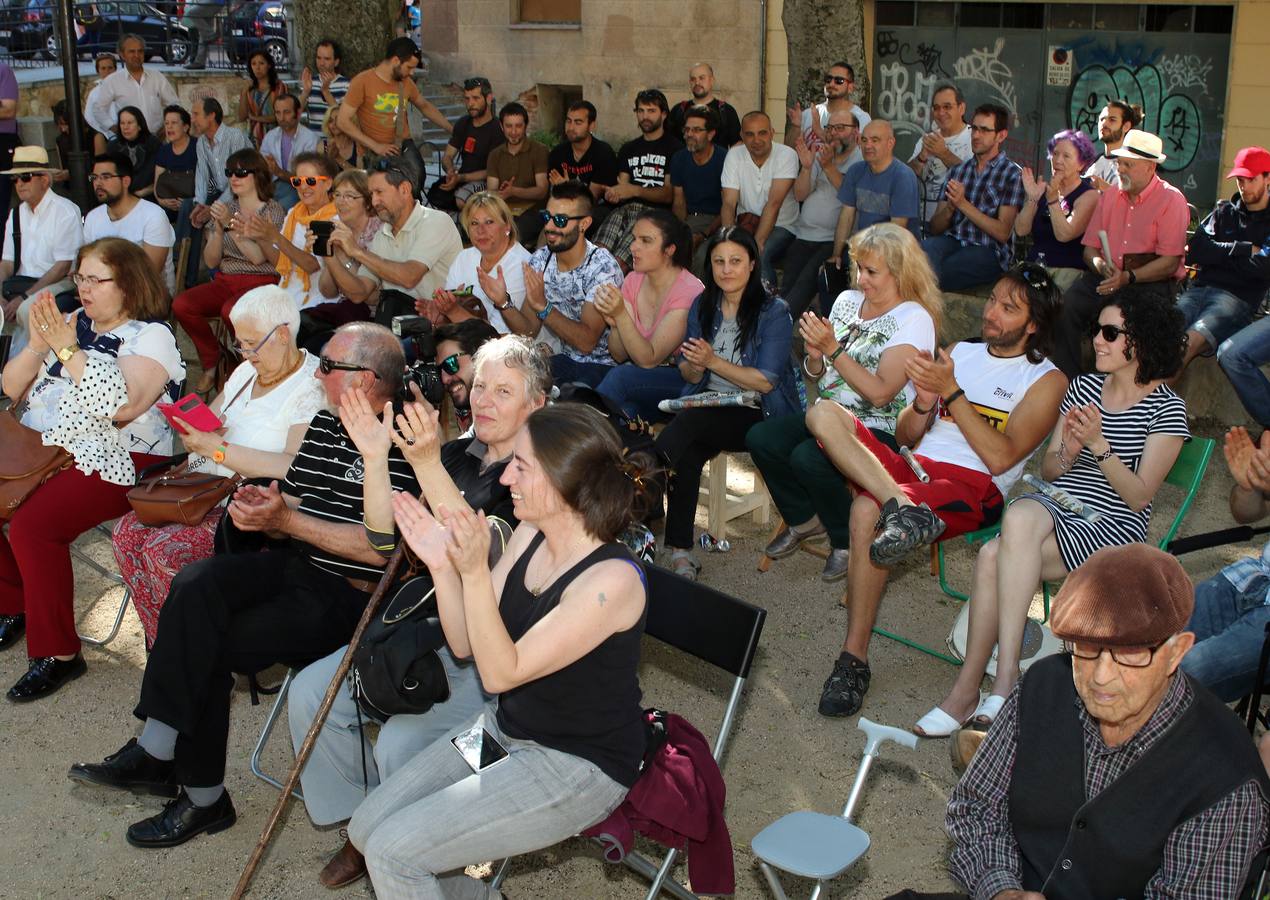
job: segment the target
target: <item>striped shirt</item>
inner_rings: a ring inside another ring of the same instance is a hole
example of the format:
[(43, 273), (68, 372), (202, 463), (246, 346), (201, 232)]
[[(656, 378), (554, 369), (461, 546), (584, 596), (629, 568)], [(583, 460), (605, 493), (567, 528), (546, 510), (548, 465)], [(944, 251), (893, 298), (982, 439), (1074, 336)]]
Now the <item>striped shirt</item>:
[[(1010, 822), (1009, 793), (1018, 742), (1020, 682), (1016, 684), (967, 771), (950, 796), (945, 826), (955, 845), (948, 864), (952, 876), (967, 889), (974, 900), (989, 900), (1001, 891), (1022, 889), (1020, 852)], [(1248, 781), (1203, 812), (1175, 827), (1166, 839), (1161, 866), (1147, 883), (1144, 898), (1184, 897), (1190, 900), (1226, 900), (1236, 897), (1267, 827), (1266, 811), (1257, 782)], [(1098, 723), (1080, 703), (1077, 712), (1083, 728), (1086, 797), (1092, 799), (1108, 788), (1161, 739), (1193, 701), (1193, 692), (1185, 676), (1175, 676), (1150, 720), (1130, 739), (1117, 747), (1108, 747), (1103, 741)]]
[[(363, 489), (364, 461), (336, 415), (328, 411), (321, 411), (313, 418), (282, 486), (283, 492), (300, 498), (299, 511), (320, 520), (344, 524), (363, 525)], [(375, 581), (383, 574), (380, 568), (361, 562), (347, 559), (294, 539), (293, 546), (317, 568), (344, 577)], [(419, 496), (420, 490), (411, 467), (394, 445), (389, 452), (389, 472), (392, 489)]]
[[(1001, 206), (1013, 206), (1021, 210), (1026, 198), (1022, 187), (1020, 167), (1003, 153), (998, 153), (982, 171), (978, 169), (977, 160), (973, 155), (950, 170), (944, 186), (943, 200), (947, 202), (947, 182), (956, 180), (964, 186), (966, 199), (977, 209), (992, 217), (998, 217)], [(1012, 255), (1013, 231), (1007, 241), (1001, 242), (987, 234), (962, 213), (955, 211), (948, 233), (965, 245), (983, 245), (993, 249), (1003, 270), (1008, 267)]]

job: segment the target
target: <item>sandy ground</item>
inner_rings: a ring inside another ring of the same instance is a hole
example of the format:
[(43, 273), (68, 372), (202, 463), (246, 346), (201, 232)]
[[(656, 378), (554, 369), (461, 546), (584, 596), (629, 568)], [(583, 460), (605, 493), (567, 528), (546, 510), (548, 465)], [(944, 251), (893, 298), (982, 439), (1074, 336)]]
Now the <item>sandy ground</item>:
[[(110, 754), (138, 731), (131, 712), (145, 661), (140, 626), (130, 610), (119, 638), (103, 650), (86, 650), (89, 674), (48, 700), (30, 705), (0, 704), (0, 733), (9, 765), (0, 784), (0, 898), (228, 897), (278, 795), (248, 772), (247, 760), (268, 708), (251, 706), (246, 692), (235, 695), (227, 783), (239, 813), (237, 827), (171, 850), (140, 851), (125, 844), (125, 826), (159, 810), (161, 801), (72, 784), (65, 777), (69, 764)], [(801, 553), (761, 574), (754, 568), (768, 529), (740, 520), (729, 553), (704, 555), (703, 580), (768, 609), (767, 624), (724, 768), (729, 790), (727, 817), (735, 849), (738, 898), (770, 896), (748, 846), (755, 833), (782, 814), (797, 809), (839, 812), (856, 771), (862, 741), (853, 721), (824, 719), (815, 712), (820, 686), (840, 646), (848, 615), (837, 603), (843, 589), (819, 582), (820, 560)], [(932, 890), (952, 888), (944, 869), (949, 844), (942, 830), (944, 805), (954, 782), (945, 741), (924, 741), (913, 751), (890, 744), (870, 776), (857, 821), (873, 837), (870, 851), (848, 874), (829, 885), (827, 895), (877, 898), (906, 886)], [(592, 844), (576, 840), (518, 860), (506, 887), (513, 898), (588, 898), (641, 896), (647, 887), (636, 874), (602, 862)], [(870, 655), (874, 681), (863, 712), (873, 720), (906, 728), (944, 694), (955, 672), (950, 665), (877, 637)], [(642, 674), (646, 702), (686, 715), (713, 738), (730, 685), (727, 677), (649, 639)], [(314, 879), (340, 841), (334, 830), (317, 830), (294, 803), (252, 891), (256, 897), (301, 898), (329, 896)], [(958, 605), (941, 594), (922, 557), (895, 573), (881, 618), (931, 642), (943, 642)], [(81, 630), (98, 635), (108, 628), (122, 591), (80, 563), (75, 569)], [(1229, 476), (1218, 453), (1184, 535), (1228, 526)], [(1247, 548), (1227, 547), (1186, 556), (1183, 561), (1191, 575), (1202, 579)], [(22, 645), (0, 654), (0, 688), (12, 684), (26, 667)], [(284, 727), (266, 753), (266, 769), (281, 775), (292, 760)], [(949, 565), (955, 584), (967, 585), (972, 557), (963, 545), (950, 548)], [(1156, 535), (1177, 509), (1179, 492), (1167, 487), (1156, 509)], [(105, 540), (95, 535), (80, 540), (105, 559), (110, 551)], [(365, 882), (342, 892), (351, 899), (371, 894)], [(788, 878), (791, 895), (806, 894), (811, 884)]]

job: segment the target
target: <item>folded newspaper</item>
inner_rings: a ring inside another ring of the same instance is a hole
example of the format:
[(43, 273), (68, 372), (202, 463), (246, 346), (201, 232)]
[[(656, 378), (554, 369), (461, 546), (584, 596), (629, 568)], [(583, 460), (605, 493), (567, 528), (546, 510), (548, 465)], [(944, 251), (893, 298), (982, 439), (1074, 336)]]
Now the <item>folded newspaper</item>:
[(761, 408), (761, 394), (756, 391), (728, 392), (707, 391), (682, 397), (660, 401), (658, 407), (662, 412), (671, 413), (685, 409), (707, 407), (742, 407)]
[(1029, 474), (1025, 474), (1022, 480), (1041, 494), (1051, 499), (1062, 508), (1079, 516), (1092, 524), (1096, 523), (1103, 517), (1100, 512), (1088, 506), (1062, 489), (1044, 480)]

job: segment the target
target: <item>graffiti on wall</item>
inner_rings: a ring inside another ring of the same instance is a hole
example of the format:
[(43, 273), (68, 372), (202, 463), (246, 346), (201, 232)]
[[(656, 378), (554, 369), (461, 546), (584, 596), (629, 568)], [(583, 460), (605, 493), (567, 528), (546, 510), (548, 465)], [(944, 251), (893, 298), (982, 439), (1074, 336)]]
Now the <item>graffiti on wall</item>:
[(958, 82), (975, 81), (984, 84), (990, 92), (992, 101), (999, 103), (1008, 110), (1012, 121), (1018, 121), (1018, 112), (1013, 72), (1010, 67), (1002, 58), (1002, 52), (1005, 46), (1005, 38), (997, 38), (993, 48), (977, 48), (956, 60), (954, 69)]
[(1123, 98), (1143, 108), (1145, 128), (1156, 133), (1163, 139), (1168, 158), (1162, 167), (1167, 171), (1178, 171), (1186, 168), (1196, 159), (1203, 140), (1203, 124), (1198, 107), (1187, 91), (1187, 81), (1197, 72), (1211, 72), (1212, 62), (1193, 57), (1193, 63), (1184, 57), (1173, 57), (1178, 63), (1171, 68), (1160, 63), (1133, 68), (1119, 66), (1112, 68), (1096, 65), (1084, 68), (1074, 82), (1069, 96), (1068, 127), (1083, 130), (1096, 141), (1098, 137), (1097, 117), (1109, 99)]

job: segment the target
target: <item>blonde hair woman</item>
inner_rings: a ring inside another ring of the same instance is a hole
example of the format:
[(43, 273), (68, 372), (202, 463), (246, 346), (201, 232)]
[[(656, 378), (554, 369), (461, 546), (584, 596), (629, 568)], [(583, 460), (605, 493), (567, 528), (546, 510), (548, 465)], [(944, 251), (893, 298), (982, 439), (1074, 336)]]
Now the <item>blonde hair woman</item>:
[(513, 215), (504, 199), (491, 191), (481, 191), (468, 198), (460, 215), (460, 223), (473, 245), (460, 252), (450, 267), (444, 289), (436, 292), (434, 301), (441, 316), (452, 322), (475, 317), (471, 309), (465, 308), (456, 292), (468, 288), (479, 301), (488, 321), (501, 334), (513, 331), (502, 313), (514, 310), (517, 317), (525, 296), (523, 265), (529, 261), (531, 255), (519, 242)]
[(942, 295), (926, 256), (909, 230), (891, 223), (880, 223), (855, 234), (849, 242), (854, 288), (839, 295), (827, 320), (809, 310), (798, 320), (806, 351), (802, 365), (806, 375), (817, 380), (818, 402), (805, 415), (786, 416), (759, 424), (748, 433), (747, 444), (786, 523), (764, 551), (772, 560), (791, 555), (806, 539), (827, 533), (831, 549), (821, 578), (829, 583), (847, 576), (850, 499), (845, 482), (807, 427), (808, 420), (827, 411), (820, 403), (835, 403), (850, 411), (886, 445), (897, 450), (893, 434), (898, 413), (915, 397), (904, 370), (908, 361), (920, 353), (933, 354), (942, 310)]

